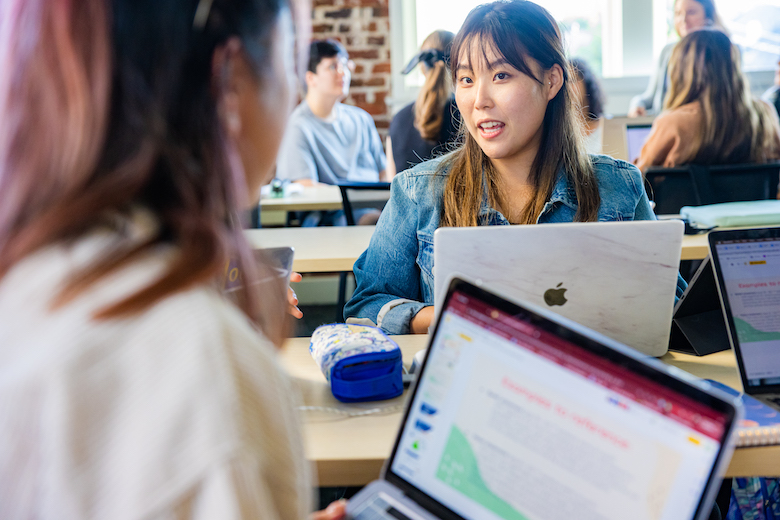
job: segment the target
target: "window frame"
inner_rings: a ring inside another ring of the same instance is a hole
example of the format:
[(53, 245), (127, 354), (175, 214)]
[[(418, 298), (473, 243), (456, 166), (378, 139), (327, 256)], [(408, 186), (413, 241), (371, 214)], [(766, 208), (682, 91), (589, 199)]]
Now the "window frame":
[[(666, 9), (661, 3), (650, 0), (604, 0), (607, 4), (610, 16), (620, 16), (623, 21), (621, 33), (622, 46), (611, 56), (613, 69), (618, 68), (623, 75), (601, 79), (607, 100), (606, 113), (615, 116), (624, 116), (627, 112), (631, 98), (644, 92), (650, 79), (650, 74), (635, 74), (631, 64), (641, 60), (650, 60), (654, 65), (664, 45), (663, 34), (663, 23), (666, 19)], [(420, 86), (407, 85), (406, 77), (401, 74), (407, 59), (417, 53), (416, 30), (416, 0), (389, 0), (391, 43), (391, 96), (388, 101), (393, 114), (415, 99)], [(774, 84), (774, 70), (746, 72), (753, 95), (759, 96)], [(651, 19), (655, 22), (648, 29), (646, 21)], [(652, 27), (661, 32), (660, 36), (653, 33)]]

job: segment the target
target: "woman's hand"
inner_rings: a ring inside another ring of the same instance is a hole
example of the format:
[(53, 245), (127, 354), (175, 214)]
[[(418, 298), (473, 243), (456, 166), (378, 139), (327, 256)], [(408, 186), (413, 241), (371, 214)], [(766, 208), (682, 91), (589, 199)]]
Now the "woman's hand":
[(346, 507), (347, 501), (343, 499), (333, 502), (324, 510), (315, 512), (310, 516), (310, 520), (340, 520), (346, 517)]
[[(288, 311), (291, 315), (298, 319), (302, 318), (303, 314), (301, 310), (298, 307), (298, 299), (296, 294), (291, 287), (288, 286), (288, 305), (289, 303)], [(302, 275), (296, 272), (292, 272), (290, 276), (290, 282), (300, 282), (302, 279)]]
[(434, 306), (428, 306), (422, 308), (412, 319), (410, 326), (411, 332), (414, 334), (423, 334), (428, 333), (428, 330), (432, 322), (434, 315)]
[(628, 116), (629, 118), (645, 116), (646, 114), (646, 109), (642, 106), (636, 106), (629, 111)]

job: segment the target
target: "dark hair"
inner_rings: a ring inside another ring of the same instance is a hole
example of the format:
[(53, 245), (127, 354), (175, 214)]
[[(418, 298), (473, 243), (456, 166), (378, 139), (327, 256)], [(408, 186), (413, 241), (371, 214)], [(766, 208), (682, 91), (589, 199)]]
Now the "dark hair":
[(697, 2), (703, 7), (706, 18), (713, 22), (717, 21), (717, 12), (713, 0), (694, 0)]
[(349, 56), (344, 46), (339, 41), (332, 39), (325, 39), (323, 40), (313, 40), (310, 46), (308, 66), (308, 71), (315, 73), (318, 65), (323, 59), (338, 56), (344, 59), (349, 59)]
[[(541, 145), (532, 165), (529, 180), (534, 185), (534, 196), (524, 208), (520, 223), (534, 223), (551, 195), (559, 172), (564, 170), (576, 194), (578, 205), (575, 221), (596, 221), (600, 198), (593, 168), (582, 141), (582, 123), (573, 110), (572, 100), (574, 93), (562, 39), (557, 23), (545, 9), (532, 2), (524, 0), (500, 0), (479, 6), (470, 12), (452, 44), (450, 65), (453, 80), (457, 81), (458, 66), (463, 57), (481, 55), (487, 63), (486, 49), (493, 48), (496, 54), (517, 70), (540, 83), (529, 63), (534, 60), (545, 72), (556, 65), (561, 67), (563, 84), (554, 98), (548, 103), (542, 126), (542, 138)], [(494, 167), (464, 125), (464, 144), (442, 165), (451, 167), (445, 190), (442, 224), (446, 226), (479, 226), (479, 212), (483, 200), (487, 199), (492, 206), (505, 211), (512, 205), (503, 194), (502, 184)]]
[[(0, 157), (0, 279), (22, 258), (52, 243), (78, 238), (108, 215), (141, 206), (154, 214), (160, 229), (146, 242), (130, 248), (125, 244), (72, 278), (54, 303), (65, 303), (105, 276), (163, 243), (174, 244), (178, 253), (166, 271), (150, 285), (98, 312), (97, 319), (137, 313), (164, 297), (199, 283), (218, 282), (230, 257), (236, 261), (248, 287), (257, 277), (257, 268), (241, 230), (233, 224), (240, 191), (246, 186), (242, 170), (232, 167), (214, 93), (215, 72), (211, 63), (216, 48), (232, 37), (239, 38), (248, 61), (260, 79), (271, 61), (272, 37), (280, 14), (288, 5), (287, 0), (214, 0), (207, 18), (197, 25), (193, 23), (199, 0), (111, 0), (79, 2), (11, 0), (0, 7), (0, 17), (16, 12), (5, 38), (26, 44), (0, 45), (0, 62), (10, 67), (0, 73)], [(284, 318), (277, 311), (280, 302), (245, 289), (236, 302), (272, 341), (281, 342)]]
[(573, 71), (578, 80), (582, 81), (585, 89), (585, 97), (587, 104), (582, 107), (584, 116), (590, 120), (599, 120), (604, 114), (605, 96), (599, 81), (585, 60), (581, 58), (573, 58), (570, 63)]

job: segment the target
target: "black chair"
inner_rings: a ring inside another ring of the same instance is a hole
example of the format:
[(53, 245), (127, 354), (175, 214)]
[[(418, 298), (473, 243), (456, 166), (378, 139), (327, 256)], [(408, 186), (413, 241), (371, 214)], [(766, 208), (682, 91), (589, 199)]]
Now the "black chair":
[[(389, 193), (391, 184), (388, 182), (345, 182), (338, 183), (341, 192), (343, 209), (346, 221), (348, 226), (352, 226), (356, 225), (356, 220), (354, 214), (355, 210), (359, 209), (368, 208), (383, 209), (389, 197)], [(346, 289), (348, 272), (341, 272), (339, 282), (338, 304), (337, 305), (339, 315), (337, 321), (343, 320), (343, 309), (346, 302)], [(374, 192), (386, 192), (379, 194), (375, 193), (371, 194), (372, 190)]]
[(373, 208), (382, 210), (389, 197), (389, 193), (378, 196), (366, 192), (389, 192), (391, 184), (388, 182), (340, 182), (338, 185), (341, 193), (343, 209), (347, 223), (347, 225), (356, 225), (356, 220), (354, 216), (354, 211), (358, 209)]
[(647, 192), (650, 199), (655, 202), (655, 214), (678, 214), (683, 206), (694, 206), (717, 203), (775, 199), (778, 192), (778, 182), (780, 178), (780, 162), (761, 164), (711, 165), (692, 165), (670, 168), (651, 167), (644, 175)]

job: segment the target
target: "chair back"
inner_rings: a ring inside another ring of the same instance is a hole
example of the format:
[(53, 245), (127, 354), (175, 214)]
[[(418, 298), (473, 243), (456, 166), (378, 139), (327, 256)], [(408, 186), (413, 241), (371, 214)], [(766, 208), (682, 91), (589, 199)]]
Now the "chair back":
[(390, 195), (390, 188), (391, 184), (388, 182), (353, 182), (345, 181), (338, 184), (341, 193), (343, 208), (347, 224), (351, 226), (356, 225), (355, 210), (367, 208), (383, 209)]
[(778, 191), (778, 182), (780, 178), (780, 162), (761, 164), (712, 165), (692, 165), (670, 168), (650, 167), (645, 174), (645, 183), (649, 199), (655, 201), (655, 214), (678, 214), (683, 206), (693, 206), (729, 202), (776, 199)]

